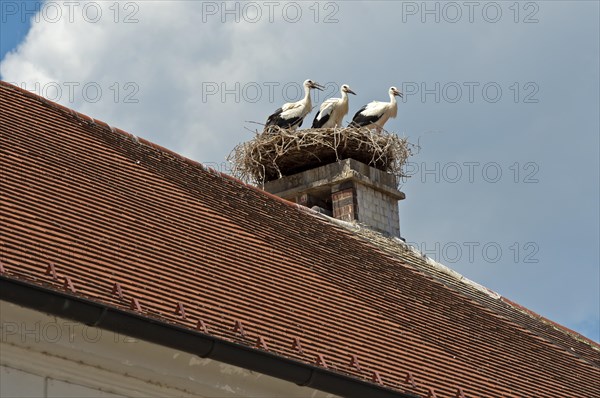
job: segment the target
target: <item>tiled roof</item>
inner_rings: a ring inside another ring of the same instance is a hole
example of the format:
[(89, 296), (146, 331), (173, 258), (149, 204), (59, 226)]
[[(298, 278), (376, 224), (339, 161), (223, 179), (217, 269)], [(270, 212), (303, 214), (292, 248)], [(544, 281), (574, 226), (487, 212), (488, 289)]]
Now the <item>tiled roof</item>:
[(361, 229), (348, 228), (299, 206), (284, 201), (160, 147), (3, 82), (0, 86), (1, 189), (0, 194), (0, 271), (3, 277), (22, 280), (87, 298), (117, 308), (130, 309), (152, 319), (202, 330), (209, 334), (383, 385), (389, 388), (426, 397), (600, 397), (600, 346), (464, 279), (404, 246), (401, 242)]

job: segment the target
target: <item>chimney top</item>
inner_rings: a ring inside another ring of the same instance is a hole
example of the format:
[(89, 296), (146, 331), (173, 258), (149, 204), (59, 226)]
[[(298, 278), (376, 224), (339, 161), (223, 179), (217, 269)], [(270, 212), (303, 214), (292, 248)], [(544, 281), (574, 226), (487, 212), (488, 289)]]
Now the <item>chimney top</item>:
[(398, 183), (395, 176), (353, 159), (346, 159), (264, 183), (264, 190), (283, 198), (312, 208), (341, 220), (359, 222), (387, 235), (400, 237), (398, 201), (405, 198), (404, 193), (398, 190)]

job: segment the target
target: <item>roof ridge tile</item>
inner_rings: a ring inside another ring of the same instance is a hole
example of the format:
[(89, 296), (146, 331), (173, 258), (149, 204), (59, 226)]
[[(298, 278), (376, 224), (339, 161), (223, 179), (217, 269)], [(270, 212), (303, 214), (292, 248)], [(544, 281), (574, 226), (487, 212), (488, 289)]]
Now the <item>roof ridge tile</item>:
[(590, 345), (594, 349), (600, 352), (600, 343), (595, 342), (595, 341), (549, 319), (505, 297), (501, 297), (502, 301), (508, 304), (517, 310), (533, 318), (545, 323), (549, 325), (558, 331), (562, 332), (568, 335), (578, 341), (580, 341)]

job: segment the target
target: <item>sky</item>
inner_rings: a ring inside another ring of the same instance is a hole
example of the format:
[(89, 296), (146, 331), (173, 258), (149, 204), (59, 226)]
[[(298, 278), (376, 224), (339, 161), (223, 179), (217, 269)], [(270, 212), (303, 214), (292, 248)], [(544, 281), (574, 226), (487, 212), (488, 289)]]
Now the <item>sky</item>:
[(401, 184), (407, 198), (400, 203), (401, 235), (424, 253), (486, 287), (596, 341), (600, 341), (600, 161), (600, 84), (599, 3), (595, 1), (477, 1), (473, 2), (411, 1), (238, 2), (188, 1), (2, 1), (1, 6), (0, 78), (227, 173), (232, 171), (225, 158), (237, 144), (251, 139), (259, 125), (282, 103), (300, 99), (302, 82), (309, 78), (327, 87), (313, 96), (313, 104), (339, 94), (339, 87), (346, 82), (358, 95), (350, 97), (349, 121), (356, 110), (371, 100), (388, 100), (388, 88), (393, 85), (404, 92), (396, 117), (385, 127), (420, 147), (406, 166), (407, 179)]

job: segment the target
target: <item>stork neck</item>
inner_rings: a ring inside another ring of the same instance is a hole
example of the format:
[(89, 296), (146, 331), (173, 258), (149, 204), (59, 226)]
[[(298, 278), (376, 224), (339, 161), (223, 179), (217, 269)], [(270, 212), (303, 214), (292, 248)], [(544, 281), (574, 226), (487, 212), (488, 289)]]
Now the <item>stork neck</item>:
[(348, 99), (348, 93), (344, 91), (341, 91), (342, 101), (342, 102), (346, 102)]
[(390, 104), (394, 105), (398, 102), (396, 102), (396, 98), (394, 94), (392, 93), (389, 94), (390, 98)]
[(306, 86), (305, 86), (305, 91), (304, 102), (309, 106), (311, 106), (310, 87)]

